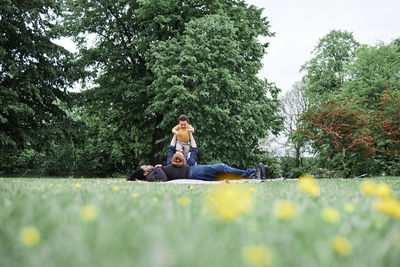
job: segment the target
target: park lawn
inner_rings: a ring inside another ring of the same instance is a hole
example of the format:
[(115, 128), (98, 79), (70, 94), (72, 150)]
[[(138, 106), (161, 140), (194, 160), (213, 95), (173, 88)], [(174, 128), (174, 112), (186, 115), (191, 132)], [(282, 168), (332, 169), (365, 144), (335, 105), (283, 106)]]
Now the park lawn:
[[(213, 185), (187, 185), (125, 182), (121, 179), (100, 179), (0, 178), (0, 267), (15, 266), (55, 266), (59, 267), (102, 266), (254, 266), (265, 264), (269, 266), (373, 266), (400, 267), (400, 220), (383, 215), (374, 209), (373, 205), (378, 199), (366, 196), (360, 190), (360, 184), (367, 179), (317, 179), (321, 192), (320, 196), (314, 197), (298, 191), (296, 180), (275, 181), (244, 185), (251, 193), (253, 201), (249, 213), (227, 222), (210, 213), (205, 198)], [(279, 201), (290, 201), (296, 205), (297, 213), (294, 217), (285, 221), (278, 220), (274, 213), (274, 206)], [(400, 179), (393, 177), (370, 178), (374, 183), (385, 183), (390, 186), (395, 197), (400, 200)], [(345, 238), (351, 244), (351, 250), (345, 255), (338, 254), (332, 248), (332, 240), (338, 236)], [(337, 222), (329, 223), (320, 215), (327, 206), (336, 209), (340, 216)], [(24, 241), (21, 234), (30, 226), (38, 236)], [(345, 211), (345, 204), (352, 204), (354, 212)], [(247, 255), (248, 250), (253, 257)]]

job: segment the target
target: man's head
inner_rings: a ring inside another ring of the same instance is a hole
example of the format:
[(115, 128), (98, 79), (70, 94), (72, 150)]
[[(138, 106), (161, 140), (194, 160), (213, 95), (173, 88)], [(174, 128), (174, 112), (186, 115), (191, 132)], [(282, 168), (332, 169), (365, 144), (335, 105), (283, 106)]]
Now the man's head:
[(172, 160), (171, 164), (176, 167), (180, 167), (187, 162), (186, 161), (186, 160), (184, 156), (181, 152), (176, 152), (173, 157)]
[(189, 119), (188, 116), (184, 115), (180, 115), (178, 119), (179, 127), (182, 128), (187, 128), (189, 123)]
[(153, 167), (152, 165), (143, 165), (138, 167), (137, 167), (135, 171), (134, 171), (130, 177), (130, 180), (145, 180), (150, 171), (154, 168)]

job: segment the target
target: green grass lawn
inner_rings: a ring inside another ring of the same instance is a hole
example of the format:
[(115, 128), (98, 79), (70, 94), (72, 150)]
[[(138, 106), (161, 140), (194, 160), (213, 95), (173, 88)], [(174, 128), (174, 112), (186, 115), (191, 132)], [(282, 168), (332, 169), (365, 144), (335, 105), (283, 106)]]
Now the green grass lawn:
[[(52, 179), (0, 178), (0, 267), (14, 266), (55, 266), (59, 267), (102, 266), (253, 266), (244, 253), (252, 246), (261, 246), (272, 257), (269, 266), (363, 266), (400, 267), (400, 220), (380, 214), (373, 206), (377, 199), (365, 196), (360, 190), (360, 184), (366, 179), (328, 179), (318, 180), (321, 191), (320, 197), (313, 197), (298, 191), (296, 180), (277, 181), (246, 185), (250, 190), (253, 201), (252, 210), (230, 222), (226, 222), (209, 213), (205, 199), (213, 185), (194, 185), (192, 189), (187, 185), (139, 183), (125, 182), (121, 180), (93, 179)], [(291, 219), (284, 221), (277, 219), (274, 212), (275, 202), (288, 200), (297, 205), (297, 214)], [(348, 240), (352, 248), (347, 255), (339, 255), (332, 249), (331, 242), (338, 235)], [(391, 177), (371, 178), (375, 183), (385, 183), (390, 186), (395, 197), (400, 200), (400, 179)], [(36, 229), (40, 239), (28, 246), (21, 237), (22, 233), (28, 226)], [(333, 207), (340, 213), (340, 219), (335, 223), (326, 222), (321, 215), (323, 208)], [(81, 216), (83, 207), (92, 205), (98, 213), (93, 215), (92, 221), (84, 221)], [(344, 207), (347, 203), (354, 206), (354, 212), (346, 212)], [(189, 200), (187, 206), (181, 204), (182, 198)], [(81, 184), (81, 188), (76, 188), (77, 183)]]

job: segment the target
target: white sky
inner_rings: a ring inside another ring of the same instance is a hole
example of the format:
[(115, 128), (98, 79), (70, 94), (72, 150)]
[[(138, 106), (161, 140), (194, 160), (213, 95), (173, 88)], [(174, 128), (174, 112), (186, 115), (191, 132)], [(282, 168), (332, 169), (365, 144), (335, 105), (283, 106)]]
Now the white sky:
[(270, 45), (263, 60), (263, 67), (258, 76), (262, 78), (267, 78), (269, 82), (275, 82), (278, 88), (282, 88), (283, 92), (290, 90), (296, 81), (300, 81), (302, 76), (299, 72), (301, 66), (313, 56), (311, 52), (318, 43), (318, 41), (332, 30), (339, 30), (352, 32), (355, 40), (363, 44), (375, 45), (380, 41), (387, 43), (400, 36), (400, 0), (292, 0), (244, 0), (250, 5), (254, 5), (260, 8), (264, 8), (263, 15), (267, 17), (271, 27), (270, 31), (275, 32), (275, 37), (268, 38)]

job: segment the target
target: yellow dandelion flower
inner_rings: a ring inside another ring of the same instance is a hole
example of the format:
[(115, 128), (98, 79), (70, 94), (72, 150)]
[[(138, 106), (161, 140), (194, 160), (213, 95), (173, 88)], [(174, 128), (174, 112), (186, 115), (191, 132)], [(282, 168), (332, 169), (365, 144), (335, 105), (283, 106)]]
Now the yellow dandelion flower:
[(256, 189), (255, 188), (251, 188), (250, 191), (252, 192), (256, 192)]
[(97, 217), (98, 214), (97, 207), (93, 205), (86, 205), (81, 209), (80, 216), (82, 221), (85, 222), (90, 222), (94, 221)]
[(322, 216), (325, 221), (331, 223), (337, 223), (340, 219), (340, 215), (338, 211), (336, 209), (332, 208), (325, 208), (322, 212)]
[(302, 192), (306, 193), (313, 196), (319, 196), (320, 194), (320, 188), (314, 177), (309, 175), (302, 175), (299, 177), (298, 184), (298, 189)]
[(158, 198), (156, 197), (154, 197), (153, 200), (154, 202), (158, 202)]
[(113, 186), (112, 190), (115, 192), (118, 192), (119, 191), (119, 187), (117, 186)]
[(61, 188), (61, 184), (57, 184), (57, 188)]
[(29, 247), (33, 247), (37, 245), (40, 241), (40, 234), (38, 230), (34, 227), (26, 227), (22, 229), (20, 236), (23, 243), (25, 245)]
[(80, 183), (76, 183), (75, 186), (75, 188), (79, 189), (79, 187), (80, 189), (82, 185)]
[(179, 204), (182, 206), (188, 206), (190, 201), (188, 198), (184, 197), (182, 197), (181, 199), (180, 197)]
[(275, 205), (275, 213), (276, 217), (280, 220), (286, 220), (290, 219), (296, 215), (296, 206), (294, 203), (287, 201), (283, 201), (285, 202), (280, 202)]
[(194, 186), (190, 185), (188, 187), (189, 190), (193, 190), (194, 188)]
[(370, 181), (366, 181), (362, 183), (361, 182), (360, 188), (361, 186), (361, 190), (365, 195), (369, 196), (373, 196), (375, 195), (375, 191), (376, 185), (374, 182)]
[(235, 220), (239, 216), (249, 213), (251, 211), (253, 203), (251, 194), (247, 187), (242, 184), (223, 184), (212, 187), (206, 198), (206, 203), (211, 213), (212, 213), (221, 219), (228, 222)]
[(257, 266), (262, 266), (270, 264), (272, 259), (272, 253), (266, 247), (262, 246), (248, 246), (243, 249), (243, 253), (242, 253), (244, 260), (252, 265)]
[(370, 181), (366, 181), (361, 184), (361, 191), (366, 195), (371, 197), (388, 198), (389, 198), (393, 197), (390, 186), (384, 183), (378, 184), (373, 183), (375, 182)]
[(55, 185), (51, 183), (50, 185), (49, 183), (49, 186), (50, 188), (54, 186)]
[(350, 242), (346, 239), (342, 237), (336, 237), (332, 242), (331, 244), (333, 249), (337, 254), (342, 255), (347, 255), (351, 250), (351, 246)]
[(380, 184), (378, 184), (375, 189), (375, 194), (377, 197), (384, 198), (388, 198), (392, 197), (392, 194), (391, 189), (388, 184), (382, 183)]
[(384, 198), (386, 199), (381, 199), (380, 201), (375, 203), (374, 206), (375, 209), (385, 215), (390, 216), (396, 218), (400, 220), (400, 203), (397, 199), (391, 198)]
[(133, 198), (137, 198), (138, 196), (138, 194), (136, 193), (132, 193), (131, 196)]
[(355, 209), (353, 205), (349, 203), (347, 203), (346, 205), (345, 203), (344, 210), (348, 213), (353, 213)]

